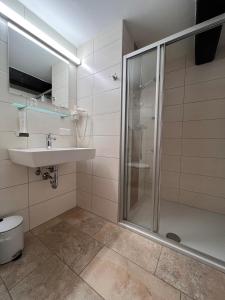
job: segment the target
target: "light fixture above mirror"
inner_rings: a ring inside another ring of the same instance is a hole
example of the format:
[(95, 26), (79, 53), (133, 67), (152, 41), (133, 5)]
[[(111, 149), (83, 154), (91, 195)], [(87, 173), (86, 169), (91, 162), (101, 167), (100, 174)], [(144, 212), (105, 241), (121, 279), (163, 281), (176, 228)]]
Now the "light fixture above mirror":
[(18, 28), (23, 31), (37, 41), (57, 54), (63, 58), (76, 65), (80, 65), (80, 59), (76, 57), (76, 56), (53, 39), (34, 25), (21, 16), (3, 3), (1, 1), (0, 3), (0, 15), (4, 17), (7, 21), (11, 23), (11, 26), (14, 25)]

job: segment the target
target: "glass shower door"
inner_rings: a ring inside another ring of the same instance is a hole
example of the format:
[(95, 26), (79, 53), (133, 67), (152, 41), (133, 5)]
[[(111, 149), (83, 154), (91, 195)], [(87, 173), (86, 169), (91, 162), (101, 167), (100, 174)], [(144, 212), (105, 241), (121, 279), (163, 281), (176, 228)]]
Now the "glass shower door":
[(125, 201), (124, 214), (127, 221), (148, 229), (153, 230), (153, 220), (154, 186), (155, 168), (154, 163), (155, 159), (155, 145), (156, 141), (155, 136), (156, 128), (156, 97), (157, 65), (157, 48), (145, 53), (128, 59), (127, 64), (126, 109), (126, 122), (125, 129), (126, 133), (125, 142), (125, 158), (124, 162), (125, 174), (125, 189), (124, 193)]

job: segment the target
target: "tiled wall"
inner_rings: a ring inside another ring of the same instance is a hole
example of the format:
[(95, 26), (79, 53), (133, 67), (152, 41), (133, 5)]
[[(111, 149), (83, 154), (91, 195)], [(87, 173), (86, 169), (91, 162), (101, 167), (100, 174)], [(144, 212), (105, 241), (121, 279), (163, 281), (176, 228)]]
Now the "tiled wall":
[[(63, 120), (56, 116), (38, 112), (31, 111), (27, 111), (27, 119), (29, 138), (16, 137), (16, 132), (18, 128), (18, 112), (12, 105), (13, 101), (24, 103), (29, 99), (24, 96), (9, 93), (8, 86), (7, 29), (6, 23), (0, 19), (0, 215), (18, 214), (24, 217), (25, 231), (36, 226), (75, 206), (76, 204), (76, 184), (75, 163), (61, 165), (59, 171), (59, 185), (58, 189), (54, 190), (50, 187), (49, 181), (42, 181), (38, 176), (34, 175), (34, 169), (29, 169), (12, 163), (9, 159), (7, 149), (12, 148), (41, 147), (45, 147), (45, 143), (46, 134), (50, 132), (55, 134), (57, 139), (54, 146), (71, 146), (75, 145), (73, 123), (67, 119)], [(52, 30), (28, 11), (17, 1), (6, 1), (7, 5), (12, 4), (12, 7), (20, 13), (37, 24), (51, 34)], [(59, 128), (67, 128), (71, 129), (71, 135), (67, 136), (59, 136)], [(61, 37), (56, 32), (53, 36), (66, 46), (69, 44)], [(70, 46), (70, 50), (75, 51), (74, 47)], [(74, 76), (74, 83), (76, 79)]]
[(194, 63), (193, 56), (182, 57), (166, 64), (166, 83), (163, 132), (162, 181), (162, 198), (167, 200), (180, 202), (184, 204), (211, 211), (225, 214), (225, 115), (225, 47), (220, 47), (215, 60), (213, 62), (197, 66)]
[[(121, 98), (121, 80), (122, 52), (128, 51), (133, 46), (128, 33), (123, 27), (123, 22), (118, 23), (101, 33), (78, 49), (78, 55), (82, 60), (82, 65), (78, 67), (77, 78), (77, 105), (88, 110), (88, 125), (85, 139), (78, 139), (78, 143), (83, 146), (93, 146), (96, 150), (96, 157), (93, 161), (79, 162), (77, 166), (77, 201), (78, 205), (95, 213), (115, 222), (117, 220), (118, 206), (118, 192), (119, 158), (120, 126)], [(80, 135), (84, 134), (85, 122), (84, 119), (79, 122)], [(114, 81), (112, 77), (115, 73), (118, 77), (118, 80)], [(127, 37), (123, 47), (123, 37)]]

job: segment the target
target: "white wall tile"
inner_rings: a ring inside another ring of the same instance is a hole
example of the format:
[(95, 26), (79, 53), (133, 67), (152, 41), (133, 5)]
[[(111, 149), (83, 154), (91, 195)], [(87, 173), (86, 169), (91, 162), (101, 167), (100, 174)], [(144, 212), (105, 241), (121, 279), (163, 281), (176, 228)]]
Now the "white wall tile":
[(0, 132), (0, 160), (7, 159), (9, 158), (8, 149), (13, 148), (26, 148), (27, 146), (27, 138), (23, 137), (17, 137), (15, 133), (16, 132)]
[(80, 109), (81, 108), (85, 109), (88, 114), (91, 115), (92, 113), (92, 97), (88, 97), (86, 98), (78, 99), (77, 101), (77, 105)]
[(212, 177), (198, 175), (190, 174), (182, 174), (181, 177), (181, 188), (188, 191), (198, 192), (199, 193), (203, 193), (214, 196), (219, 197), (225, 197), (225, 179)]
[(102, 48), (95, 52), (94, 57), (94, 68), (95, 72), (98, 72), (105, 69), (115, 65), (121, 63), (122, 59), (122, 45), (121, 40), (119, 40), (103, 48)]
[(171, 89), (165, 90), (164, 95), (164, 104), (165, 106), (170, 105), (176, 105), (181, 104), (183, 103), (184, 93), (184, 86), (180, 87), (179, 87)]
[(0, 131), (17, 131), (18, 127), (18, 113), (16, 108), (14, 107), (9, 103), (0, 102)]
[(119, 147), (120, 137), (118, 136), (93, 136), (93, 145), (95, 149), (96, 147), (96, 156), (110, 157), (114, 157), (119, 158)]
[(93, 194), (102, 198), (103, 198), (116, 202), (118, 202), (118, 181), (114, 180), (107, 179), (99, 177), (93, 176)]
[(79, 190), (77, 190), (77, 205), (82, 208), (90, 211), (91, 209), (92, 194)]
[(93, 84), (93, 76), (90, 76), (80, 79), (77, 80), (77, 99), (88, 97), (92, 96)]
[(92, 202), (92, 209), (94, 213), (107, 219), (112, 222), (115, 222), (116, 224), (118, 217), (118, 204), (114, 202), (107, 200), (106, 199), (94, 196)]
[(29, 209), (30, 217), (30, 227), (31, 229), (47, 221), (68, 210), (73, 208), (76, 204), (75, 191), (73, 191), (62, 195), (58, 196), (51, 199), (30, 207)]
[(225, 78), (220, 78), (222, 79), (217, 79), (208, 81), (185, 86), (185, 95), (184, 102), (191, 102), (209, 100), (221, 98), (225, 98)]
[[(183, 105), (172, 105), (174, 106), (170, 106), (164, 107), (163, 114), (163, 121), (166, 122), (175, 122), (182, 121), (183, 117)], [(167, 126), (166, 124), (165, 126)]]
[(80, 79), (84, 77), (90, 76), (96, 72), (94, 61), (94, 56), (92, 55), (90, 55), (82, 59), (81, 65), (77, 67), (77, 78)]
[(186, 156), (191, 156), (208, 157), (221, 158), (225, 158), (225, 140), (221, 139), (185, 139), (182, 141), (183, 147), (182, 145), (183, 151), (183, 155)]
[(121, 109), (121, 91), (120, 89), (116, 89), (114, 90), (113, 90), (98, 94), (94, 95), (93, 100), (93, 114), (101, 114), (119, 112)]
[(225, 138), (225, 133), (224, 129), (225, 123), (225, 119), (219, 119), (215, 120), (210, 120), (190, 121), (184, 122), (183, 127), (183, 137), (186, 138)]
[(181, 153), (181, 146), (182, 144), (180, 139), (172, 139), (168, 138), (170, 139), (162, 139), (162, 151), (164, 154), (175, 155), (180, 155)]
[(181, 189), (180, 194), (180, 202), (187, 205), (210, 211), (216, 212), (221, 214), (225, 214), (225, 203), (224, 198), (216, 197), (201, 193), (197, 193)]
[(9, 97), (8, 91), (9, 89), (8, 78), (7, 73), (0, 71), (0, 101), (7, 102)]
[(88, 174), (82, 173), (77, 173), (77, 189), (78, 189), (87, 193), (92, 193), (92, 176)]
[(0, 71), (7, 73), (8, 71), (8, 61), (7, 56), (8, 58), (8, 54), (7, 50), (8, 52), (7, 44), (5, 42), (1, 41), (0, 42)]
[(120, 133), (120, 117), (121, 119), (120, 113), (113, 113), (111, 114), (97, 115), (93, 117), (93, 135), (119, 135)]
[(175, 59), (172, 59), (172, 60), (168, 57), (167, 57), (165, 65), (165, 72), (167, 73), (178, 70), (186, 68), (185, 67), (185, 56), (181, 56), (183, 57), (179, 57)]
[(92, 160), (88, 160), (86, 161), (78, 161), (76, 165), (77, 173), (81, 173), (92, 174)]
[(225, 99), (217, 99), (219, 100), (214, 100), (201, 102), (189, 103), (184, 105), (184, 121), (191, 120), (199, 120), (214, 119), (225, 118)]
[(178, 70), (168, 73), (165, 74), (165, 87), (166, 89), (173, 88), (177, 87), (184, 86), (185, 70), (186, 69), (180, 69), (182, 70)]
[(175, 187), (161, 186), (160, 189), (160, 198), (163, 200), (177, 202), (179, 201), (179, 193), (180, 189)]
[(180, 172), (181, 164), (181, 158), (180, 156), (172, 155), (162, 155), (161, 160), (161, 169), (164, 170), (178, 172)]
[(92, 54), (93, 54), (94, 47), (93, 42), (93, 40), (91, 40), (81, 45), (77, 50), (77, 56), (81, 59), (82, 59)]
[(30, 224), (29, 215), (29, 210), (30, 209), (26, 208), (22, 210), (20, 210), (15, 212), (14, 215), (18, 215), (23, 217), (23, 228), (24, 232), (26, 232), (30, 230), (30, 226), (29, 222)]
[[(95, 74), (94, 77), (94, 91), (93, 89), (94, 94), (100, 93), (109, 90), (111, 90), (119, 88), (121, 85), (121, 64), (114, 66), (103, 71)], [(117, 81), (116, 79), (115, 81), (112, 77), (115, 73), (118, 77)]]
[(182, 160), (182, 172), (185, 173), (196, 174), (209, 176), (225, 178), (225, 159), (214, 158), (210, 158), (190, 157), (183, 157)]
[(0, 40), (4, 42), (7, 42), (8, 38), (8, 34), (7, 21), (2, 18), (0, 18)]
[(23, 184), (28, 182), (28, 172), (26, 167), (20, 166), (12, 163), (11, 161), (7, 160), (3, 160), (1, 161), (0, 162), (0, 188), (3, 188), (18, 185)]
[(69, 174), (65, 175), (59, 176), (58, 188), (57, 189), (53, 189), (50, 184), (49, 180), (45, 181), (35, 181), (30, 183), (29, 188), (29, 204), (30, 206), (57, 196), (61, 194), (64, 194), (69, 192), (75, 190), (75, 174)]
[(176, 172), (166, 171), (162, 171), (161, 174), (161, 184), (163, 187), (167, 187), (178, 188), (179, 186), (179, 180), (180, 174)]
[(119, 172), (119, 160), (116, 158), (96, 157), (93, 161), (93, 174), (96, 176), (112, 179), (118, 180)]
[(0, 212), (1, 216), (3, 216), (15, 213), (16, 211), (21, 210), (27, 207), (28, 207), (28, 186), (29, 185), (26, 184), (3, 189), (0, 190)]
[(181, 138), (182, 134), (182, 123), (180, 122), (168, 122), (163, 124), (162, 133), (162, 137), (165, 138)]
[(225, 77), (225, 59), (217, 59), (213, 61), (212, 62), (187, 68), (186, 73), (186, 84), (195, 83), (203, 81), (212, 80), (218, 78)]
[[(78, 50), (79, 55), (87, 55), (83, 60), (83, 64), (78, 71), (80, 77), (93, 73), (93, 90), (91, 80), (92, 76), (84, 77), (78, 81), (78, 106), (86, 108), (89, 114), (89, 121), (85, 139), (78, 139), (78, 145), (82, 147), (92, 147), (96, 148), (96, 157), (93, 161), (83, 162), (77, 162), (77, 168), (78, 176), (77, 180), (78, 188), (77, 194), (78, 198), (78, 205), (107, 218), (112, 218), (109, 214), (107, 203), (104, 201), (112, 202), (112, 199), (116, 200), (115, 192), (118, 191), (118, 182), (116, 187), (114, 179), (118, 180), (119, 170), (119, 145), (120, 123), (121, 99), (121, 72), (122, 50), (122, 22), (118, 22), (115, 26), (99, 34), (94, 40), (94, 52), (92, 48), (92, 40)], [(95, 178), (95, 194), (101, 193), (103, 197), (102, 207), (99, 207), (100, 199), (94, 204), (92, 184)], [(112, 75), (117, 74), (118, 80), (114, 81)], [(80, 132), (84, 128), (84, 124), (80, 128)], [(117, 205), (112, 208), (117, 210)], [(96, 176), (100, 176), (99, 181)], [(105, 186), (101, 185), (105, 182)]]

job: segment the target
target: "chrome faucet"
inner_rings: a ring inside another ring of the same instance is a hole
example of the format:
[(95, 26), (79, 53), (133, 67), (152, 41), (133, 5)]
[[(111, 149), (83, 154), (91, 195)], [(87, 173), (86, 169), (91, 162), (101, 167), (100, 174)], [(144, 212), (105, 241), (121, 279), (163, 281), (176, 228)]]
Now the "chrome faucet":
[(48, 133), (50, 134), (47, 134), (46, 139), (46, 147), (49, 149), (53, 148), (52, 147), (52, 141), (57, 139), (56, 138), (56, 137), (53, 136), (52, 133)]

